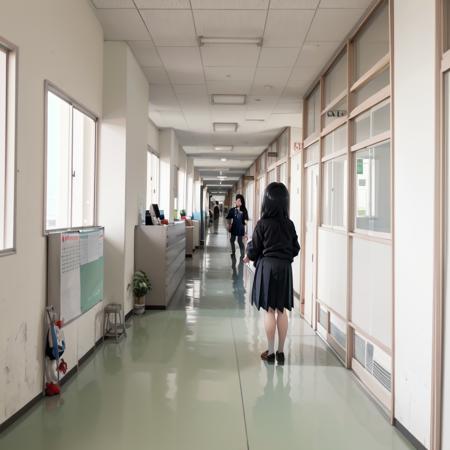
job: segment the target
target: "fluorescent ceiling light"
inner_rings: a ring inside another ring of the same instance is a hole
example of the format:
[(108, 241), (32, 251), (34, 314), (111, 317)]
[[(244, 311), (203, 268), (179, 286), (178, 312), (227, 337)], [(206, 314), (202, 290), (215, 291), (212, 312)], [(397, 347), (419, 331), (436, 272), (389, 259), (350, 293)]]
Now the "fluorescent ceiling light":
[(226, 162), (228, 160), (225, 158), (221, 158), (222, 163), (223, 162)]
[(238, 123), (228, 122), (230, 123), (222, 122), (214, 122), (213, 124), (213, 128), (215, 132), (236, 132), (238, 127)]
[(225, 176), (219, 176), (216, 178), (222, 181), (227, 179), (227, 177)]
[(231, 151), (233, 150), (233, 146), (214, 146), (214, 150), (217, 151)]
[(199, 40), (200, 46), (207, 45), (227, 45), (242, 44), (262, 46), (263, 41), (263, 37), (215, 37), (199, 36)]
[(211, 97), (211, 103), (215, 105), (245, 105), (246, 103), (246, 95), (236, 94), (212, 94)]

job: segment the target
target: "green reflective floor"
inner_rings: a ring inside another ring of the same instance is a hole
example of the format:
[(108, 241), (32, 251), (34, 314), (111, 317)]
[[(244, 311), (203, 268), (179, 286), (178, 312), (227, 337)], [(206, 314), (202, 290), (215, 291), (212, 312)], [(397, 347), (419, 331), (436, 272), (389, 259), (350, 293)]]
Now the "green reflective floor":
[(292, 313), (287, 348), (287, 361), (284, 367), (264, 365), (258, 354), (266, 348), (261, 314), (248, 304), (252, 277), (242, 265), (233, 266), (228, 251), (225, 229), (220, 229), (219, 234), (209, 236), (207, 249), (188, 261), (186, 279), (169, 311), (149, 313), (131, 320), (128, 337), (119, 344), (108, 342), (101, 346), (74, 378), (64, 386), (61, 398), (46, 398), (0, 436), (0, 449), (15, 450), (120, 450), (124, 449), (187, 450), (263, 450), (267, 449), (344, 450), (413, 449), (386, 420), (351, 375), (299, 317), (297, 311)]

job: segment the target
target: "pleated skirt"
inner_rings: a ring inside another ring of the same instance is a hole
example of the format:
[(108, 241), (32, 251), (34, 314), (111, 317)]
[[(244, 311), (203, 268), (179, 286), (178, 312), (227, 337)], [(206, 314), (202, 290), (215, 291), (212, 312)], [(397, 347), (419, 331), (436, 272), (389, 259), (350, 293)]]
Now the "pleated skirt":
[(268, 308), (277, 309), (282, 312), (286, 307), (289, 311), (294, 307), (293, 294), (292, 269), (290, 261), (268, 257), (263, 257), (257, 261), (252, 290), (252, 302), (258, 309), (262, 308), (268, 312)]

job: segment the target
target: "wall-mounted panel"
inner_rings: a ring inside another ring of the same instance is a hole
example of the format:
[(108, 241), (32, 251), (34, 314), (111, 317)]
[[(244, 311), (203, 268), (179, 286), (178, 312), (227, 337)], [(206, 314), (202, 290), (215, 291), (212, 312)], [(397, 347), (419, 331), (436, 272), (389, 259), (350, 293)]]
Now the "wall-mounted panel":
[(352, 275), (352, 323), (387, 347), (391, 349), (392, 327), (392, 268), (391, 245), (354, 237), (353, 242)]

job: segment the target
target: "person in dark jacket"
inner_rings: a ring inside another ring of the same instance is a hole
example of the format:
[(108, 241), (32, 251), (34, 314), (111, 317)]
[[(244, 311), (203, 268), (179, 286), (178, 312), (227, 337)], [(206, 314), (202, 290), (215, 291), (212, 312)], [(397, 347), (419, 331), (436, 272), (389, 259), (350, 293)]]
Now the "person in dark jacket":
[[(256, 225), (252, 235), (252, 239), (247, 246), (247, 256), (243, 262), (254, 261), (256, 268), (252, 291), (252, 302), (258, 309), (262, 308), (266, 310), (265, 321), (265, 328), (268, 341), (268, 349), (261, 354), (261, 358), (270, 363), (274, 363), (276, 359), (280, 365), (285, 363), (284, 347), (288, 326), (288, 317), (286, 309), (290, 311), (293, 306), (293, 289), (291, 264), (300, 251), (300, 247), (294, 224), (289, 218), (289, 193), (284, 184), (275, 182), (269, 184), (265, 190), (262, 207), (261, 218)], [(278, 349), (275, 355), (275, 334), (278, 330)]]
[(248, 213), (245, 204), (245, 200), (242, 194), (236, 194), (236, 206), (230, 209), (226, 217), (228, 221), (228, 229), (231, 235), (230, 241), (232, 250), (231, 255), (233, 259), (235, 256), (235, 241), (237, 237), (241, 255), (241, 259), (243, 259), (245, 255), (245, 247), (243, 241), (244, 238), (247, 234), (247, 226), (246, 222), (249, 220)]

